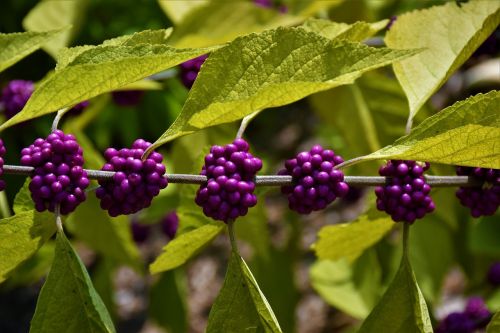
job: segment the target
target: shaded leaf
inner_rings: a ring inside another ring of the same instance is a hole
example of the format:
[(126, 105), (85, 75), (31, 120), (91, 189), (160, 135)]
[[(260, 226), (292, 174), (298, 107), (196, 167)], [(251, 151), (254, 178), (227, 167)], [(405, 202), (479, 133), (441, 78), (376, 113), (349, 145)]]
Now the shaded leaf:
[(469, 246), (472, 252), (483, 255), (500, 256), (500, 245), (496, 236), (500, 233), (500, 224), (498, 221), (500, 216), (498, 214), (491, 216), (483, 217), (472, 225), (468, 238)]
[(500, 91), (492, 91), (486, 94), (479, 94), (462, 101), (457, 102), (424, 121), (412, 130), (410, 134), (395, 141), (393, 145), (387, 146), (369, 155), (362, 157), (357, 161), (380, 159), (403, 159), (427, 161), (448, 164), (500, 169), (500, 147), (498, 143), (500, 139), (500, 117), (498, 111), (500, 107)]
[(112, 321), (101, 299), (94, 288), (85, 267), (62, 231), (57, 233), (55, 256), (51, 270), (38, 298), (37, 305), (30, 329), (30, 333), (77, 332), (115, 332)]
[(385, 28), (389, 20), (384, 20), (373, 23), (369, 23), (360, 21), (353, 24), (341, 23), (323, 19), (308, 19), (300, 28), (317, 33), (329, 39), (344, 39), (354, 41), (362, 41), (374, 35), (379, 31)]
[(191, 91), (180, 115), (170, 127), (155, 143), (151, 149), (180, 136), (192, 133), (203, 128), (240, 119), (258, 110), (284, 105), (298, 100), (310, 94), (352, 82), (364, 72), (390, 63), (395, 60), (410, 56), (417, 51), (401, 50), (396, 51), (384, 48), (377, 49), (345, 41), (331, 41), (319, 35), (296, 28), (279, 28), (258, 34), (254, 34), (236, 39), (226, 47), (212, 53), (204, 65)]
[(318, 240), (312, 246), (315, 251), (317, 256), (322, 259), (336, 260), (346, 258), (350, 261), (352, 261), (359, 257), (365, 250), (377, 242), (387, 233), (393, 228), (394, 224), (390, 217), (385, 214), (380, 213), (362, 215), (352, 222), (326, 226), (321, 229), (318, 234)]
[(56, 232), (54, 215), (50, 213), (38, 213), (33, 210), (21, 212), (11, 217), (0, 220), (0, 282), (4, 281), (7, 277), (9, 273), (36, 253), (45, 242)]
[(166, 32), (162, 30), (158, 33), (149, 32), (148, 36), (154, 36), (153, 43), (147, 43), (148, 38), (140, 39), (140, 43), (133, 38), (115, 39), (115, 42), (121, 41), (125, 45), (102, 45), (83, 49), (81, 53), (66, 55), (63, 65), (58, 67), (54, 73), (42, 81), (37, 87), (23, 110), (15, 116), (0, 126), (0, 130), (21, 122), (68, 107), (106, 92), (112, 91), (174, 66), (187, 60), (209, 52), (214, 49), (178, 49), (166, 44), (166, 40), (162, 39), (164, 43), (158, 43), (158, 35), (167, 36)]
[(500, 311), (496, 313), (495, 313), (487, 327), (486, 333), (492, 333), (499, 332), (500, 330)]
[(238, 254), (233, 251), (229, 263), (224, 284), (210, 312), (208, 322), (207, 333), (216, 332), (282, 332), (274, 314), (248, 267), (244, 261)]
[(20, 60), (37, 50), (49, 41), (65, 31), (67, 29), (61, 29), (59, 30), (41, 32), (29, 32), (5, 34), (0, 34), (0, 72), (13, 65)]
[(459, 6), (456, 2), (449, 2), (442, 6), (438, 6), (401, 15), (397, 19), (387, 34), (385, 40), (388, 47), (399, 49), (414, 48), (421, 48), (426, 49), (413, 58), (394, 63), (394, 71), (408, 98), (410, 109), (410, 120), (414, 116), (426, 101), (470, 56), (495, 29), (500, 23), (500, 1), (470, 1)]
[(162, 252), (150, 266), (150, 272), (154, 274), (173, 269), (182, 265), (195, 255), (205, 246), (213, 240), (226, 226), (222, 223), (218, 223), (214, 222), (212, 223), (206, 224), (195, 229), (177, 236), (164, 247)]

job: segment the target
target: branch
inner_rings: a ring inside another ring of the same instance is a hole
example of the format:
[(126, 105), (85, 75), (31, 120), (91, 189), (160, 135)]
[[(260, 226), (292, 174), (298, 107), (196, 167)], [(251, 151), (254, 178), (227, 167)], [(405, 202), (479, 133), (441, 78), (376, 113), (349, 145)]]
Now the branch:
[[(477, 181), (475, 178), (467, 176), (425, 176), (427, 183), (432, 186), (437, 187), (464, 186), (472, 187), (475, 186), (481, 186), (482, 183)], [(359, 186), (373, 186), (384, 185), (389, 177), (375, 176), (345, 176), (344, 181), (350, 185)], [(264, 175), (255, 177), (255, 182), (257, 186), (274, 186), (293, 185), (293, 181), (291, 176), (281, 175)], [(169, 174), (165, 175), (170, 183), (193, 184), (203, 184), (207, 182), (207, 177), (202, 175), (184, 174)], [(9, 165), (4, 165), (4, 173), (8, 174), (29, 176), (35, 171), (33, 167)], [(88, 178), (98, 180), (111, 180), (116, 172), (108, 171), (92, 170), (86, 169)]]

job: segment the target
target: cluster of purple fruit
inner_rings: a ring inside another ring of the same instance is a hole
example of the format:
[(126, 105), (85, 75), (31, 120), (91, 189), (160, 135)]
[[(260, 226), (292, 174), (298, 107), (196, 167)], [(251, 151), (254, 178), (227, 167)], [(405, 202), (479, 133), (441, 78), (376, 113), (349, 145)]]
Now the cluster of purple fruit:
[(214, 219), (224, 221), (225, 223), (238, 217), (246, 215), (249, 208), (255, 206), (257, 202), (257, 196), (253, 194), (255, 187), (254, 179), (256, 174), (262, 167), (262, 161), (249, 153), (249, 145), (244, 139), (236, 139), (233, 143), (222, 146), (213, 146), (210, 151), (205, 157), (205, 164), (202, 169), (201, 174), (206, 175), (208, 180), (206, 184), (201, 185), (196, 195), (195, 202), (202, 207), (205, 215)]
[(131, 149), (123, 149), (117, 150), (113, 148), (108, 148), (104, 155), (107, 162), (102, 168), (103, 171), (114, 171), (115, 173), (112, 179), (99, 181), (100, 186), (96, 191), (96, 195), (101, 201), (101, 208), (107, 210), (110, 216), (116, 216), (124, 214), (131, 214), (149, 206), (153, 198), (163, 189), (167, 186), (167, 179), (164, 175), (166, 170), (162, 163), (163, 159), (162, 155), (156, 152), (152, 152), (143, 162), (141, 158), (145, 151), (152, 144), (141, 139), (137, 139), (133, 144)]
[(180, 74), (181, 80), (185, 87), (189, 89), (194, 83), (202, 66), (206, 59), (207, 59), (208, 55), (203, 55), (196, 58), (189, 60), (185, 62), (180, 65)]
[[(2, 139), (0, 139), (0, 178), (3, 174), (3, 171), (4, 161), (3, 157), (5, 156), (6, 150)], [(3, 191), (5, 188), (5, 180), (4, 182), (1, 178), (0, 181), (0, 191)]]
[[(150, 224), (141, 223), (136, 219), (132, 217), (131, 226), (131, 230), (134, 241), (139, 244), (146, 242), (148, 239), (154, 226)], [(160, 221), (162, 233), (167, 236), (171, 240), (175, 237), (178, 228), (179, 222), (178, 214), (174, 211), (167, 213)]]
[(466, 167), (457, 167), (457, 174), (460, 175), (472, 176), (483, 184), (478, 187), (461, 187), (457, 190), (456, 195), (459, 199), (462, 205), (469, 208), (472, 216), (475, 217), (493, 215), (500, 204), (500, 170), (493, 169)]
[(45, 139), (39, 138), (32, 145), (22, 150), (21, 164), (25, 166), (30, 166), (34, 168), (29, 187), (37, 211), (41, 212), (45, 210), (54, 212), (59, 205), (61, 214), (67, 214), (72, 212), (82, 202), (86, 199), (85, 190), (89, 184), (86, 172), (82, 168), (84, 163), (83, 152), (73, 135), (69, 134), (64, 134), (61, 130), (56, 130)]
[(2, 93), (0, 100), (3, 103), (4, 113), (7, 119), (10, 119), (23, 109), (28, 100), (31, 96), (34, 90), (34, 84), (32, 81), (20, 80), (12, 80), (3, 88)]
[(331, 150), (324, 150), (320, 145), (316, 145), (311, 148), (309, 152), (301, 152), (296, 157), (285, 162), (285, 168), (279, 171), (279, 175), (292, 175), (294, 185), (283, 186), (281, 189), (282, 193), (288, 195), (289, 208), (301, 214), (308, 214), (314, 211), (323, 209), (329, 204), (339, 197), (343, 197), (348, 193), (349, 189), (348, 185), (344, 182), (344, 174), (339, 170), (334, 169), (335, 166), (343, 162), (342, 156), (337, 155)]
[(439, 324), (436, 330), (436, 333), (470, 333), (477, 332), (486, 327), (491, 318), (491, 314), (481, 297), (471, 297), (467, 302), (464, 310), (460, 312), (453, 312), (447, 315)]
[(431, 187), (426, 182), (423, 174), (429, 167), (429, 162), (422, 163), (411, 161), (391, 160), (384, 166), (380, 167), (379, 174), (388, 178), (385, 186), (376, 186), (375, 193), (377, 197), (376, 206), (378, 210), (387, 212), (391, 216), (394, 221), (412, 223), (417, 219), (421, 218), (435, 209), (435, 205), (430, 195)]

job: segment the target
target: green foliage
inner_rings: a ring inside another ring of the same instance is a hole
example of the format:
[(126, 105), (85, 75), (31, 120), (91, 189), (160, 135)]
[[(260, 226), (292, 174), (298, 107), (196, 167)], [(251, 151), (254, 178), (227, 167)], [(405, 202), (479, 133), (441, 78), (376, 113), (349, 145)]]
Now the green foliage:
[(77, 0), (73, 1), (40, 1), (28, 14), (23, 21), (24, 28), (28, 31), (45, 31), (70, 27), (72, 29), (67, 29), (61, 33), (55, 38), (46, 43), (43, 47), (48, 53), (55, 57), (60, 49), (69, 45), (73, 37), (78, 30), (82, 21), (82, 17), (85, 11), (88, 0)]
[(500, 91), (492, 91), (486, 94), (479, 94), (462, 101), (456, 103), (433, 116), (428, 118), (412, 130), (410, 134), (397, 140), (393, 144), (383, 148), (369, 155), (360, 158), (360, 160), (389, 159), (402, 159), (426, 161), (448, 164), (500, 169), (500, 151), (497, 143), (500, 137), (500, 119), (496, 116), (500, 107)]
[(394, 63), (395, 73), (408, 98), (410, 109), (410, 116), (411, 120), (421, 107), (471, 55), (479, 46), (497, 27), (500, 23), (500, 3), (496, 1), (471, 1), (460, 6), (453, 2), (449, 2), (445, 5), (408, 13), (399, 16), (387, 34), (385, 40), (387, 46), (397, 49), (416, 48), (424, 48), (423, 52), (414, 57)]
[(176, 65), (180, 63), (213, 50), (213, 48), (197, 49), (178, 49), (167, 45), (168, 30), (148, 31), (130, 36), (120, 37), (93, 47), (79, 47), (65, 51), (58, 59), (59, 63), (54, 74), (49, 76), (41, 82), (22, 111), (0, 126), (0, 130), (21, 122), (68, 107), (103, 93), (115, 90), (126, 85)]
[(115, 332), (112, 321), (101, 299), (95, 290), (86, 269), (62, 231), (58, 231), (56, 242), (55, 258), (50, 272), (40, 294), (30, 330), (31, 333), (74, 332)]
[(37, 32), (29, 32), (5, 34), (0, 34), (0, 72), (15, 64), (15, 63), (37, 50), (45, 44), (65, 31), (67, 29), (65, 28), (51, 31)]
[(499, 331), (500, 329), (500, 312), (496, 312), (487, 327), (487, 333), (494, 333)]
[(240, 1), (228, 2), (227, 1), (221, 2), (215, 1), (202, 6), (196, 7), (192, 11), (188, 12), (181, 22), (177, 25), (169, 41), (173, 45), (180, 48), (187, 47), (204, 47), (226, 43), (234, 39), (239, 36), (248, 34), (254, 32), (260, 32), (267, 29), (296, 24), (304, 19), (255, 6), (253, 3)]
[(300, 27), (308, 31), (312, 31), (330, 39), (343, 39), (353, 41), (362, 41), (374, 35), (387, 26), (388, 20), (384, 20), (375, 23), (359, 22), (352, 24), (340, 23), (322, 19), (309, 19)]
[(176, 24), (182, 21), (185, 16), (191, 11), (195, 8), (208, 3), (208, 0), (190, 1), (172, 1), (158, 0), (158, 4), (168, 17)]
[(55, 220), (53, 215), (48, 213), (39, 214), (33, 210), (18, 213), (12, 217), (6, 218), (0, 220), (0, 282), (4, 281), (7, 277), (9, 273), (36, 253), (40, 248), (55, 232)]
[(346, 41), (333, 41), (311, 32), (296, 28), (279, 28), (273, 30), (238, 38), (223, 49), (213, 52), (204, 65), (191, 91), (180, 115), (164, 134), (156, 141), (151, 149), (183, 135), (189, 134), (203, 128), (237, 120), (261, 109), (288, 104), (316, 92), (351, 83), (364, 72), (389, 64), (396, 60), (413, 55), (417, 51), (407, 50), (392, 50), (384, 48), (373, 48)]
[(478, 222), (472, 222), (471, 230), (469, 236), (468, 242), (471, 250), (475, 253), (479, 254), (495, 256), (500, 256), (500, 245), (498, 241), (498, 237), (496, 237), (500, 231), (500, 225), (498, 222), (498, 216), (492, 216), (488, 217), (482, 217)]
[(364, 322), (359, 332), (362, 333), (367, 332), (385, 332), (389, 333), (404, 332), (419, 332), (432, 333), (433, 331), (425, 301), (415, 279), (407, 254), (404, 254), (399, 270), (391, 284), (380, 301)]
[(251, 272), (243, 259), (233, 250), (229, 263), (224, 284), (210, 312), (207, 333), (216, 332), (282, 332), (274, 314)]
[(317, 256), (322, 259), (336, 260), (346, 258), (352, 262), (357, 258), (368, 248), (377, 242), (394, 227), (394, 223), (390, 217), (385, 214), (378, 212), (371, 212), (367, 214), (359, 216), (355, 221), (349, 223), (345, 223), (323, 227), (319, 232), (317, 242), (312, 246), (315, 251)]
[(173, 269), (182, 265), (195, 255), (205, 246), (213, 240), (225, 227), (224, 223), (217, 222), (213, 222), (201, 226), (191, 231), (179, 235), (165, 246), (162, 252), (150, 266), (150, 272), (154, 274)]

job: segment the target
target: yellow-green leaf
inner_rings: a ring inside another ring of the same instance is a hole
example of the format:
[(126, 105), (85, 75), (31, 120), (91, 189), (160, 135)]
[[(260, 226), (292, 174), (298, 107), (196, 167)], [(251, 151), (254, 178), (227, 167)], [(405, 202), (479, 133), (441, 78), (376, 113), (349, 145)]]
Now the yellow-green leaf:
[(500, 330), (500, 311), (498, 312), (496, 312), (487, 327), (487, 333), (492, 333), (499, 332)]
[(357, 258), (368, 248), (377, 242), (392, 229), (394, 223), (388, 215), (377, 213), (373, 213), (360, 216), (353, 222), (322, 227), (318, 234), (318, 240), (312, 246), (315, 251), (317, 256), (321, 259), (337, 260), (345, 258), (352, 262)]
[(393, 145), (387, 146), (369, 155), (362, 157), (357, 161), (380, 159), (404, 159), (426, 161), (445, 164), (471, 166), (500, 169), (500, 112), (500, 91), (492, 91), (486, 94), (479, 94), (462, 101), (458, 102), (423, 121), (410, 134), (395, 141)]
[[(80, 48), (80, 52), (64, 57), (65, 66), (58, 66), (55, 72), (39, 84), (23, 110), (0, 127), (0, 131), (15, 124), (50, 113), (62, 108), (68, 107), (106, 92), (115, 90), (200, 55), (210, 52), (214, 48), (196, 49), (180, 49), (167, 45), (165, 40), (163, 45), (156, 40), (156, 34), (153, 43), (147, 43), (147, 38), (138, 43), (129, 39), (121, 40), (126, 45), (105, 45)], [(160, 33), (166, 35), (165, 30)]]
[(177, 47), (203, 47), (221, 44), (232, 40), (239, 36), (246, 35), (253, 32), (259, 32), (264, 30), (281, 26), (286, 26), (300, 23), (303, 19), (260, 7), (250, 2), (236, 1), (232, 2), (224, 1), (215, 1), (203, 6), (197, 7), (188, 13), (181, 22), (176, 27), (168, 42)]
[(21, 212), (11, 217), (0, 220), (0, 282), (4, 281), (7, 277), (9, 273), (34, 254), (56, 231), (54, 214), (48, 213), (38, 213), (33, 210)]
[(213, 52), (204, 65), (190, 93), (181, 113), (172, 125), (154, 144), (153, 148), (180, 136), (192, 133), (203, 128), (240, 119), (258, 110), (289, 104), (313, 93), (350, 83), (367, 71), (389, 64), (395, 60), (404, 58), (415, 54), (415, 50), (392, 50), (385, 48), (372, 48), (361, 44), (344, 41), (330, 40), (317, 34), (297, 28), (279, 28), (258, 34), (253, 34), (236, 39), (225, 48)]
[(62, 231), (58, 231), (57, 235), (54, 261), (46, 281), (40, 292), (34, 316), (31, 322), (30, 333), (48, 333), (59, 332), (74, 333), (89, 332), (96, 333), (114, 333), (115, 329), (112, 321), (100, 297), (95, 290), (85, 267)]
[(67, 29), (61, 29), (59, 30), (41, 32), (29, 32), (5, 34), (0, 34), (0, 72), (13, 65), (20, 60), (37, 50), (43, 45)]
[(176, 24), (180, 23), (187, 14), (194, 9), (209, 2), (208, 0), (186, 1), (158, 0), (158, 4), (168, 17)]
[(415, 57), (398, 62), (394, 64), (395, 73), (408, 98), (410, 109), (410, 121), (428, 99), (470, 56), (479, 46), (497, 27), (500, 23), (500, 1), (469, 1), (459, 6), (456, 2), (451, 1), (444, 5), (412, 12), (399, 16), (384, 39), (388, 47), (399, 49), (414, 48), (421, 48), (426, 49)]
[(55, 38), (46, 43), (43, 47), (49, 54), (55, 57), (58, 51), (62, 48), (69, 45), (73, 37), (78, 30), (82, 22), (82, 17), (85, 11), (87, 0), (60, 1), (54, 0), (43, 0), (38, 3), (28, 14), (23, 20), (23, 27), (28, 31), (34, 31), (38, 32), (70, 27), (72, 29), (67, 29)]
[(388, 19), (373, 23), (362, 22), (362, 21), (351, 24), (333, 22), (329, 20), (321, 19), (309, 19), (300, 27), (308, 31), (315, 32), (327, 38), (332, 39), (336, 38), (339, 39), (344, 39), (354, 41), (362, 41), (374, 35), (388, 24)]
[(226, 226), (222, 223), (215, 223), (206, 224), (191, 231), (179, 235), (165, 246), (162, 252), (150, 266), (150, 272), (154, 274), (173, 269), (182, 265), (187, 262), (190, 258), (196, 254), (205, 246), (213, 240)]

